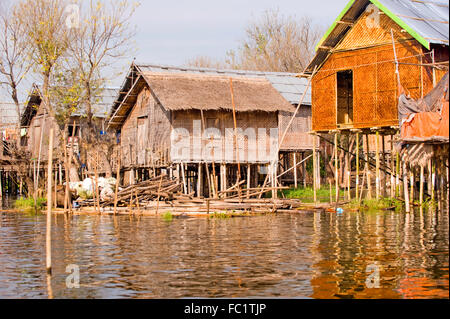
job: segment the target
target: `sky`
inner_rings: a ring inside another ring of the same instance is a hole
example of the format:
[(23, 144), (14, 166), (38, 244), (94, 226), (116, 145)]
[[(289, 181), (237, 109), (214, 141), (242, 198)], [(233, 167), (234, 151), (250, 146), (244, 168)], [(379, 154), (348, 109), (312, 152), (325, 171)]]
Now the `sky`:
[(136, 43), (137, 49), (136, 60), (142, 62), (160, 64), (182, 65), (190, 58), (200, 55), (223, 59), (228, 50), (237, 48), (240, 40), (244, 38), (246, 26), (252, 21), (258, 18), (267, 9), (278, 9), (281, 14), (299, 17), (306, 15), (310, 16), (314, 21), (328, 28), (349, 0), (224, 0), (191, 0), (187, 1), (177, 0), (143, 0), (135, 15), (135, 21), (137, 28)]
[[(348, 0), (203, 0), (138, 0), (141, 4), (135, 13), (132, 23), (136, 28), (135, 42), (134, 46), (136, 50), (114, 67), (114, 72), (119, 71), (126, 72), (134, 57), (140, 63), (179, 65), (185, 65), (187, 60), (200, 55), (207, 56), (220, 60), (224, 59), (227, 51), (238, 48), (240, 42), (245, 36), (245, 29), (248, 24), (261, 16), (266, 10), (275, 9), (285, 16), (292, 16), (300, 18), (304, 15), (311, 17), (316, 23), (328, 28), (347, 4)], [(125, 75), (113, 77), (108, 86), (120, 87), (124, 80)], [(28, 91), (33, 82), (40, 82), (39, 79), (29, 78), (24, 84)], [(0, 88), (0, 100), (5, 101), (10, 100), (4, 89)], [(21, 94), (21, 100), (25, 100), (27, 93)]]

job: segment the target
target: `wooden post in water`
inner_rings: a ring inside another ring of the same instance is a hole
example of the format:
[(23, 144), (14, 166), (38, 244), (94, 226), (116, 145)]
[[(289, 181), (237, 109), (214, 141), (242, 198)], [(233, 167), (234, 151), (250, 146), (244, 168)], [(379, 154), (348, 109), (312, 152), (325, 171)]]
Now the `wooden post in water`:
[(116, 177), (115, 189), (114, 204), (114, 215), (116, 215), (118, 196), (118, 191), (120, 178), (121, 154), (121, 149), (120, 144), (117, 151), (118, 156), (117, 160)]
[(367, 195), (368, 199), (372, 199), (371, 177), (370, 165), (369, 158), (369, 153), (370, 149), (369, 144), (369, 136), (370, 135), (366, 134), (366, 171), (367, 177), (366, 175), (367, 181), (367, 185), (368, 191)]
[(100, 198), (98, 180), (98, 150), (96, 153), (95, 170), (95, 184), (96, 202), (97, 211), (100, 215)]
[(434, 201), (435, 197), (435, 193), (436, 175), (436, 171), (435, 160), (434, 162), (431, 158), (430, 162), (431, 160), (431, 200)]
[(336, 203), (338, 202), (339, 198), (339, 180), (338, 161), (338, 138), (337, 133), (335, 133), (334, 138), (334, 144), (335, 162), (335, 188), (336, 186), (335, 195)]
[(296, 190), (298, 186), (297, 177), (297, 167), (296, 152), (294, 152), (293, 155), (294, 172), (294, 186)]
[(405, 201), (405, 205), (406, 213), (409, 213), (410, 211), (410, 205), (408, 187), (408, 181), (407, 166), (405, 161), (403, 161), (403, 182)]
[(395, 168), (394, 161), (394, 152), (393, 135), (390, 135), (390, 140), (391, 144), (390, 151), (390, 164), (391, 168), (390, 187), (390, 197), (393, 198), (395, 197), (395, 185), (394, 166)]
[(52, 202), (52, 173), (53, 151), (53, 145), (54, 131), (53, 126), (50, 130), (49, 142), (48, 163), (47, 186), (47, 207), (46, 230), (46, 269), (48, 274), (51, 274), (52, 270), (51, 257), (51, 224)]
[(380, 196), (380, 165), (379, 146), (379, 132), (377, 129), (376, 134), (376, 150), (375, 154), (376, 158), (376, 199), (378, 200)]
[[(251, 186), (251, 165), (249, 164), (247, 164), (247, 198), (249, 198), (250, 190), (249, 190)], [(226, 187), (225, 188), (226, 190)]]
[(410, 200), (412, 204), (414, 201), (414, 178), (415, 170), (413, 166), (411, 166), (410, 169)]
[(424, 166), (422, 165), (420, 165), (420, 180), (419, 198), (419, 202), (421, 206), (423, 203), (424, 185)]
[(355, 191), (355, 195), (357, 199), (358, 197), (359, 191), (359, 172), (360, 168), (359, 151), (359, 132), (356, 132), (356, 174)]
[(399, 180), (400, 172), (400, 157), (399, 152), (396, 152), (396, 177), (395, 181), (396, 197), (399, 197), (400, 195), (400, 184)]
[(201, 197), (202, 195), (202, 188), (203, 190), (202, 183), (202, 177), (203, 179), (202, 172), (202, 165), (200, 162), (198, 165), (197, 182), (197, 197)]
[(317, 167), (316, 160), (316, 137), (314, 133), (313, 138), (313, 195), (314, 203), (318, 202), (317, 201), (317, 189), (316, 191), (317, 184), (316, 177), (317, 179), (316, 170), (316, 165)]

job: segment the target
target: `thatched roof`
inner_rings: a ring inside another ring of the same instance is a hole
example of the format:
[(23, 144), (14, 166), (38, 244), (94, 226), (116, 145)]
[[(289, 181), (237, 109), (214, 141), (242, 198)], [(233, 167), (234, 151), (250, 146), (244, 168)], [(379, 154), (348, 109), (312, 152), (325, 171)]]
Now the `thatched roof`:
[[(164, 108), (168, 110), (188, 110), (192, 109), (213, 110), (232, 110), (232, 103), (230, 87), (230, 78), (224, 76), (189, 74), (166, 74), (144, 73), (143, 76)], [(268, 80), (264, 79), (248, 78), (232, 78), (233, 93), (236, 111), (240, 112), (255, 111), (275, 112), (280, 110), (287, 111), (292, 111), (292, 105), (283, 98), (272, 86)]]
[(137, 95), (143, 87), (148, 86), (156, 100), (168, 111), (191, 110), (219, 110), (232, 111), (232, 103), (230, 85), (230, 77), (232, 80), (235, 108), (237, 112), (261, 111), (266, 112), (288, 111), (292, 112), (295, 108), (276, 90), (268, 79), (264, 77), (254, 77), (243, 75), (232, 75), (195, 72), (174, 72), (170, 69), (166, 72), (149, 71), (137, 65), (133, 64), (116, 101), (113, 106), (111, 112), (109, 127), (117, 128), (122, 125), (136, 101)]

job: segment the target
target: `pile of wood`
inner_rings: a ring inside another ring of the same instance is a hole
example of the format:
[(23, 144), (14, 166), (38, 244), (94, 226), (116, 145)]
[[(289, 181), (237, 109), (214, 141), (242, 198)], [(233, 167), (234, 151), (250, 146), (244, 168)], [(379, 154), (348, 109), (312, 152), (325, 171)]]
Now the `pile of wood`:
[[(202, 213), (206, 214), (220, 212), (232, 213), (237, 212), (262, 213), (280, 212), (286, 210), (292, 210), (301, 207), (302, 203), (298, 200), (275, 199), (259, 198), (250, 198), (255, 196), (260, 197), (265, 193), (273, 190), (273, 188), (260, 188), (244, 189), (238, 190), (241, 183), (232, 187), (225, 191), (219, 192), (217, 198), (195, 198), (194, 193), (188, 194), (182, 193), (184, 188), (182, 182), (171, 179), (166, 175), (161, 175), (145, 181), (129, 186), (117, 192), (116, 200), (118, 209), (121, 210), (125, 209), (128, 210), (136, 208), (140, 211), (155, 212), (160, 212), (169, 211), (175, 213)], [(114, 206), (115, 198), (100, 202), (100, 206), (104, 208)], [(95, 200), (92, 199), (80, 202), (80, 206), (96, 206)]]
[[(166, 175), (161, 175), (145, 181), (131, 185), (121, 190), (117, 194), (117, 201), (118, 205), (127, 205), (131, 203), (135, 203), (137, 204), (152, 201), (172, 201), (176, 199), (184, 199), (188, 200), (192, 199), (193, 195), (194, 194), (186, 195), (182, 193), (182, 183), (178, 183), (176, 180), (172, 180)], [(114, 199), (102, 202), (101, 205), (102, 207), (114, 205)]]

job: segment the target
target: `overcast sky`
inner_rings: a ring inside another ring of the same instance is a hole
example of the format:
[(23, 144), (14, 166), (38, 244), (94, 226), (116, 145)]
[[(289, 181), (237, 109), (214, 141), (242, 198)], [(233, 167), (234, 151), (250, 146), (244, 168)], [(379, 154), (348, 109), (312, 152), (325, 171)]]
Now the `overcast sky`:
[(217, 58), (224, 58), (226, 51), (237, 48), (239, 40), (243, 39), (246, 25), (251, 21), (260, 16), (266, 9), (278, 9), (281, 14), (299, 16), (308, 15), (317, 22), (328, 27), (334, 20), (349, 0), (211, 0), (191, 0), (187, 1), (177, 0), (142, 0), (141, 5), (136, 13), (135, 20), (138, 30), (136, 41), (138, 52), (136, 57), (137, 61), (159, 64), (183, 65), (187, 59), (200, 55), (210, 56)]

